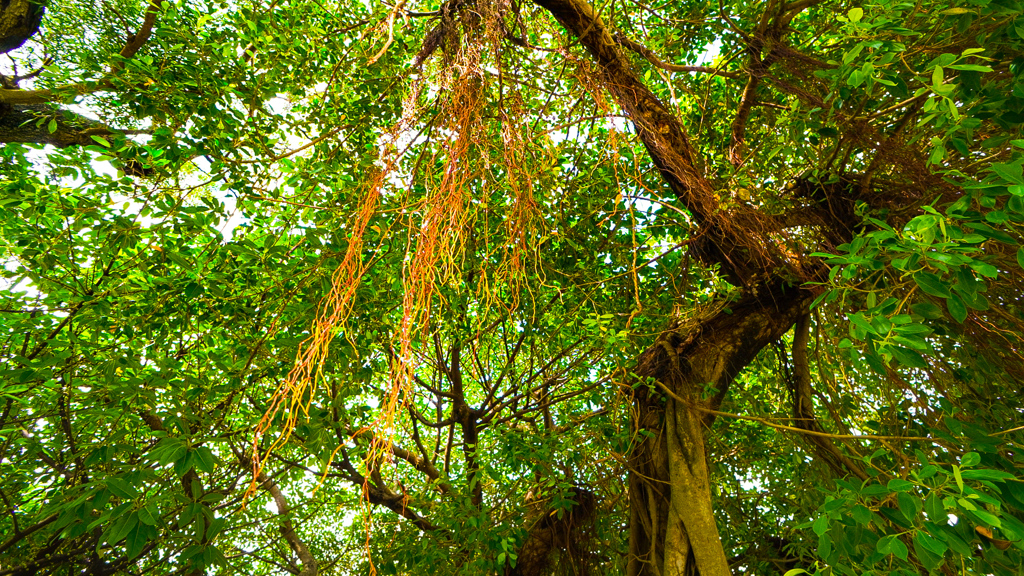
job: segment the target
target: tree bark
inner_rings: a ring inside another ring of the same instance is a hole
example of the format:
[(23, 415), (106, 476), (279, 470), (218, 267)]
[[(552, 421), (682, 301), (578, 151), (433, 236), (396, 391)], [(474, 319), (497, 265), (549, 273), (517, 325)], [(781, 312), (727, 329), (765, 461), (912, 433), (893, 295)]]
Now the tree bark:
[[(794, 422), (796, 427), (813, 432), (824, 432), (814, 412), (813, 403), (813, 390), (811, 380), (810, 366), (807, 357), (807, 349), (809, 344), (810, 314), (805, 314), (797, 322), (794, 328), (794, 335), (792, 356), (793, 360), (793, 370), (791, 388)], [(804, 439), (810, 447), (813, 454), (824, 462), (839, 476), (853, 475), (862, 480), (870, 478), (862, 467), (843, 453), (830, 438), (816, 435), (807, 435)]]
[(45, 9), (42, 0), (6, 0), (0, 6), (0, 53), (6, 53), (16, 49), (38, 31)]
[[(50, 105), (20, 105), (10, 106), (6, 110), (0, 109), (0, 143), (49, 144), (59, 148), (93, 145), (97, 143), (91, 136), (111, 136), (115, 133), (108, 127), (98, 121), (76, 115), (63, 113), (49, 106)], [(49, 129), (51, 121), (56, 125), (53, 131)]]
[(775, 268), (781, 261), (759, 234), (750, 234), (751, 230), (761, 231), (765, 226), (741, 226), (742, 219), (756, 220), (761, 217), (753, 210), (722, 212), (718, 195), (698, 166), (698, 154), (679, 119), (640, 79), (602, 19), (585, 0), (534, 0), (537, 5), (549, 11), (569, 33), (577, 38), (601, 70), (599, 79), (636, 128), (637, 134), (663, 179), (703, 228), (693, 236), (692, 251), (699, 260), (709, 266), (718, 265), (722, 274), (733, 284), (739, 286), (752, 286), (754, 277), (766, 269)]
[(785, 334), (809, 306), (812, 296), (808, 291), (786, 286), (779, 282), (741, 300), (734, 306), (717, 311), (703, 321), (668, 331), (657, 344), (642, 355), (636, 373), (641, 379), (634, 392), (635, 416), (632, 425), (635, 438), (643, 438), (630, 453), (631, 471), (629, 481), (631, 511), (629, 576), (721, 576), (731, 574), (713, 513), (704, 431), (713, 421), (712, 411), (719, 407), (733, 378), (768, 344)]
[(784, 261), (762, 235), (767, 226), (759, 225), (757, 212), (723, 212), (711, 185), (697, 167), (698, 155), (679, 120), (640, 80), (600, 17), (585, 0), (533, 0), (551, 13), (581, 44), (601, 70), (601, 82), (637, 128), (637, 134), (666, 183), (702, 226), (693, 243), (694, 254), (706, 265), (718, 265), (723, 275), (736, 285), (744, 287), (746, 296), (730, 308), (723, 308), (692, 325), (671, 328), (640, 359), (634, 401), (633, 433), (638, 442), (630, 453), (629, 489), (631, 510), (629, 576), (723, 576), (731, 574), (713, 513), (703, 430), (714, 420), (708, 411), (718, 409), (732, 380), (767, 344), (785, 334), (808, 308), (813, 296), (808, 291), (790, 286), (780, 273)]

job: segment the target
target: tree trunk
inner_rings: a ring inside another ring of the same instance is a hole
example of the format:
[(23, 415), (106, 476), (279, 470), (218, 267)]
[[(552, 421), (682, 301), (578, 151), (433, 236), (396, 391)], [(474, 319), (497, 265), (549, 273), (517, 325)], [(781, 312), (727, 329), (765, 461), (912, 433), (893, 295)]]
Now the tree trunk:
[(635, 411), (632, 425), (635, 438), (641, 439), (631, 452), (629, 486), (631, 511), (629, 576), (723, 576), (731, 573), (713, 513), (704, 431), (712, 422), (731, 381), (767, 344), (786, 333), (811, 302), (810, 293), (777, 282), (742, 300), (731, 308), (722, 308), (702, 321), (674, 328), (661, 337), (656, 345), (642, 355), (636, 374), (641, 377), (634, 393)]
[(724, 307), (688, 325), (669, 330), (641, 357), (637, 372), (633, 432), (637, 442), (630, 454), (631, 553), (628, 570), (629, 576), (723, 576), (731, 573), (713, 515), (704, 435), (733, 378), (770, 342), (779, 338), (806, 312), (813, 296), (783, 280), (786, 259), (775, 250), (756, 211), (739, 209), (723, 210), (713, 188), (695, 164), (696, 153), (679, 118), (646, 87), (619, 48), (611, 32), (587, 0), (533, 0), (547, 10), (588, 53), (600, 70), (599, 79), (631, 121), (661, 176), (700, 226), (692, 253), (707, 266), (715, 266), (733, 284), (744, 287), (746, 296), (729, 309)]

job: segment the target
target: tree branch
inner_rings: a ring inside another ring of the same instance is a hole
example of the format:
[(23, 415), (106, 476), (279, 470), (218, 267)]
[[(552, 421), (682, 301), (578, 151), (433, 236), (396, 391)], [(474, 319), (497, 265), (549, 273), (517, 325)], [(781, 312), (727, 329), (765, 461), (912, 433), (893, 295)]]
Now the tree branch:
[[(533, 0), (537, 5), (548, 10), (568, 32), (577, 38), (596, 63), (604, 87), (636, 126), (637, 133), (662, 177), (703, 228), (701, 241), (694, 244), (694, 254), (706, 265), (719, 265), (722, 273), (732, 284), (746, 286), (754, 276), (768, 272), (779, 264), (781, 258), (771, 245), (749, 231), (758, 226), (737, 226), (736, 213), (722, 211), (720, 197), (698, 168), (696, 161), (698, 155), (677, 116), (651, 92), (635, 73), (606, 26), (590, 4), (583, 0)], [(748, 216), (755, 219), (759, 216), (751, 211)]]
[(133, 35), (128, 37), (128, 41), (120, 52), (120, 56), (126, 59), (132, 58), (150, 38), (160, 7), (160, 0), (150, 0), (146, 10), (143, 23), (138, 31)]
[(349, 481), (363, 489), (365, 498), (369, 503), (384, 506), (400, 516), (405, 518), (422, 531), (433, 531), (438, 528), (409, 507), (409, 496), (405, 494), (398, 494), (385, 485), (374, 483), (358, 472), (352, 464), (346, 451), (342, 447), (341, 452), (341, 458), (331, 463), (331, 465), (347, 473)]
[[(278, 514), (282, 519), (279, 529), (289, 546), (296, 554), (302, 564), (302, 569), (297, 576), (318, 576), (318, 563), (306, 545), (299, 537), (289, 516), (290, 508), (284, 495), (277, 484), (262, 471), (257, 478), (260, 485), (270, 493), (278, 510)], [(240, 461), (243, 467), (247, 465), (243, 457)]]
[(45, 10), (44, 4), (36, 0), (6, 0), (0, 9), (0, 53), (7, 53), (20, 47), (32, 36), (37, 33)]
[(0, 89), (0, 104), (19, 105), (43, 104), (57, 101), (61, 101), (67, 97), (73, 97), (111, 88), (110, 82), (103, 81), (91, 85), (79, 83), (55, 89), (24, 90), (20, 89)]
[(620, 32), (616, 32), (615, 37), (616, 42), (625, 47), (641, 55), (653, 65), (661, 69), (672, 72), (704, 73), (731, 78), (739, 78), (744, 77), (742, 73), (721, 70), (713, 67), (703, 66), (698, 66), (678, 65), (664, 62), (656, 56), (652, 50), (630, 39)]
[(792, 354), (793, 368), (791, 387), (792, 392), (794, 424), (805, 432), (815, 454), (824, 461), (838, 474), (845, 475), (848, 471), (862, 480), (869, 478), (864, 470), (838, 449), (832, 441), (836, 436), (828, 435), (824, 433), (814, 413), (810, 369), (806, 351), (809, 344), (810, 314), (804, 314), (797, 321), (794, 327), (794, 337)]
[(4, 552), (19, 541), (31, 534), (45, 527), (59, 518), (59, 514), (55, 513), (21, 531), (16, 531), (14, 535), (0, 546), (0, 553)]

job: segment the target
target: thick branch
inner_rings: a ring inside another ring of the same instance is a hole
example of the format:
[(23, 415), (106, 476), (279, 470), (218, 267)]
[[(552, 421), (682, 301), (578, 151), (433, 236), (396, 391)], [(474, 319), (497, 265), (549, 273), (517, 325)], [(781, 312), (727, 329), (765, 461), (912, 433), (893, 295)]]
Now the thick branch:
[(138, 31), (127, 39), (129, 40), (120, 52), (120, 56), (126, 59), (132, 58), (141, 48), (150, 37), (155, 24), (160, 5), (159, 0), (151, 0), (148, 5), (145, 14), (143, 23)]
[(290, 508), (284, 495), (276, 483), (262, 471), (256, 479), (271, 495), (278, 510), (278, 515), (282, 517), (280, 531), (291, 549), (296, 553), (302, 565), (302, 570), (297, 576), (318, 576), (318, 563), (306, 545), (298, 536), (289, 516)]
[[(119, 131), (100, 122), (83, 116), (64, 111), (58, 111), (45, 104), (10, 106), (5, 113), (0, 112), (0, 143), (16, 143), (50, 145), (60, 148), (79, 146), (97, 145), (97, 141), (93, 137), (102, 137), (111, 141), (115, 148), (119, 148), (124, 142), (120, 139), (129, 134), (141, 134), (147, 132), (134, 130)], [(152, 175), (153, 169), (131, 156), (140, 154), (140, 150), (129, 145), (128, 149), (118, 153), (112, 153), (120, 158), (112, 161), (116, 167), (129, 175), (142, 177)], [(51, 122), (55, 129), (51, 132)]]
[[(0, 88), (0, 104), (17, 105), (33, 105), (60, 101), (64, 99), (112, 88), (110, 77), (122, 69), (122, 63), (115, 63), (104, 79), (93, 84), (78, 83), (54, 89), (24, 90), (13, 88)], [(136, 33), (129, 37), (126, 44), (118, 54), (124, 59), (131, 59), (151, 36), (160, 8), (160, 0), (149, 0), (142, 25)], [(6, 18), (13, 7), (9, 7), (0, 14), (0, 50), (4, 51), (6, 36)], [(42, 19), (42, 7), (37, 0), (15, 0), (16, 4), (36, 5), (38, 9), (38, 20)], [(40, 22), (36, 21), (35, 27), (29, 35), (34, 34)]]
[[(61, 148), (72, 146), (80, 146), (93, 145), (97, 143), (92, 137), (97, 136), (105, 137), (122, 135), (126, 132), (117, 131), (98, 121), (80, 115), (57, 111), (45, 104), (12, 106), (5, 114), (0, 114), (0, 143), (48, 144)], [(50, 131), (51, 122), (55, 123), (55, 130)]]
[(363, 489), (365, 497), (369, 503), (386, 507), (400, 516), (405, 518), (422, 531), (434, 531), (436, 527), (409, 507), (409, 496), (405, 494), (398, 494), (385, 485), (372, 482), (357, 471), (351, 462), (346, 451), (342, 449), (340, 459), (332, 462), (332, 466), (345, 472), (349, 481)]
[(466, 462), (466, 483), (471, 495), (471, 501), (476, 506), (481, 506), (483, 498), (483, 494), (479, 476), (480, 469), (476, 456), (478, 440), (478, 424), (481, 412), (470, 407), (466, 401), (463, 386), (461, 366), (461, 346), (457, 343), (452, 347), (449, 364), (445, 369), (447, 375), (451, 383), (454, 397), (453, 416), (460, 425), (463, 438), (463, 449)]
[(627, 573), (631, 576), (700, 574), (707, 575), (729, 574), (728, 565), (716, 527), (712, 505), (703, 431), (710, 425), (733, 380), (767, 344), (781, 337), (806, 310), (813, 294), (776, 282), (763, 284), (728, 309), (721, 309), (702, 322), (672, 329), (640, 357), (635, 374), (652, 379), (670, 396), (666, 402), (661, 394), (641, 386), (636, 389), (633, 429), (649, 431), (630, 452), (631, 552)]
[(5, 551), (15, 544), (31, 534), (43, 528), (58, 519), (59, 515), (55, 513), (21, 531), (16, 531), (7, 541), (0, 546), (0, 553)]
[[(822, 0), (799, 0), (785, 5), (780, 8), (777, 2), (768, 2), (762, 15), (757, 31), (746, 39), (749, 56), (747, 66), (749, 78), (742, 94), (736, 115), (730, 127), (729, 161), (734, 166), (739, 166), (744, 160), (744, 146), (746, 127), (753, 107), (757, 105), (756, 93), (762, 78), (766, 76), (771, 66), (783, 53), (796, 55), (795, 51), (783, 47), (781, 42), (788, 25), (798, 13)], [(761, 57), (765, 47), (769, 48), (768, 53)]]
[(80, 83), (56, 89), (23, 90), (19, 89), (0, 89), (0, 104), (17, 105), (30, 105), (61, 101), (76, 96), (104, 90), (110, 88), (109, 82), (100, 82), (92, 85), (88, 85)]
[[(388, 449), (394, 456), (409, 463), (418, 471), (427, 476), (432, 482), (436, 483), (439, 489), (444, 493), (448, 493), (452, 491), (451, 486), (443, 480), (440, 473), (432, 463), (424, 457), (420, 457), (412, 451), (401, 447), (392, 442)], [(371, 431), (367, 430), (357, 433), (357, 436), (366, 438), (372, 443), (383, 442), (376, 438)]]
[(585, 0), (534, 0), (536, 4), (548, 10), (582, 45), (592, 57), (600, 70), (602, 84), (636, 126), (637, 133), (663, 178), (703, 228), (700, 232), (701, 240), (693, 244), (695, 255), (706, 265), (720, 265), (721, 271), (733, 284), (747, 286), (755, 275), (769, 273), (782, 259), (758, 235), (749, 233), (751, 229), (760, 230), (759, 226), (741, 226), (736, 223), (740, 215), (721, 211), (720, 200), (713, 187), (703, 176), (695, 163), (698, 156), (679, 120), (640, 80), (602, 20)]
[(43, 3), (38, 0), (6, 0), (0, 10), (0, 53), (6, 53), (16, 49), (20, 46), (38, 31), (45, 9)]
[(535, 0), (536, 4), (548, 10), (570, 33), (576, 37), (602, 70), (605, 87), (636, 125), (640, 137), (663, 175), (676, 192), (699, 217), (708, 218), (718, 206), (706, 201), (699, 192), (709, 188), (708, 184), (695, 168), (694, 160), (696, 153), (677, 118), (641, 81), (619, 49), (608, 28), (590, 5), (582, 0)]

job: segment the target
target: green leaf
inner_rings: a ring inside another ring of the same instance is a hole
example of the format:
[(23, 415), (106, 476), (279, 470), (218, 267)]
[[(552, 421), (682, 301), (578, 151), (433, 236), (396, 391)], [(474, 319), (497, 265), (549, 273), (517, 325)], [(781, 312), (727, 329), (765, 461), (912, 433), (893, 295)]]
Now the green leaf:
[(112, 146), (108, 140), (101, 136), (95, 135), (91, 135), (92, 139), (99, 144), (104, 147), (108, 147)]
[(109, 528), (110, 532), (105, 532), (103, 539), (112, 545), (120, 542), (133, 530), (139, 525), (139, 518), (137, 512), (133, 512), (122, 516)]
[(866, 333), (871, 334), (876, 334), (877, 332), (875, 327), (866, 319), (862, 313), (857, 313), (850, 316), (850, 320), (852, 323), (866, 331)]
[(977, 465), (981, 460), (980, 455), (976, 452), (968, 452), (961, 457), (960, 461), (960, 465), (962, 468), (971, 467)]
[(886, 348), (902, 366), (913, 368), (927, 368), (928, 364), (924, 359), (922, 355), (916, 351), (898, 346), (890, 346)]
[[(970, 265), (972, 269), (973, 269), (981, 275), (987, 278), (994, 279), (998, 276), (998, 269), (994, 266), (985, 262), (973, 261)], [(1020, 257), (1018, 252), (1018, 258)]]
[(965, 512), (968, 514), (975, 517), (982, 522), (994, 528), (998, 528), (1002, 526), (999, 517), (991, 513), (979, 508), (974, 508), (976, 509)]
[(140, 555), (149, 541), (152, 528), (144, 524), (136, 523), (131, 530), (127, 532), (125, 541), (128, 555), (129, 558), (134, 558)]
[(1000, 529), (1006, 534), (1008, 539), (1019, 541), (1024, 540), (1024, 523), (1008, 514), (1004, 514), (1000, 519), (1001, 523)]
[(948, 548), (945, 544), (936, 539), (932, 536), (922, 531), (918, 531), (915, 535), (915, 541), (919, 542), (922, 547), (927, 550), (940, 557), (944, 555)]
[(108, 489), (112, 494), (125, 499), (133, 499), (139, 495), (139, 493), (133, 486), (123, 479), (118, 477), (108, 478), (106, 484)]
[(923, 317), (923, 318), (932, 320), (942, 318), (944, 315), (942, 309), (930, 302), (919, 302), (911, 306), (914, 313)]
[(900, 511), (906, 518), (912, 522), (915, 520), (918, 514), (923, 507), (920, 499), (905, 492), (897, 493), (897, 503)]
[(174, 462), (173, 468), (175, 473), (179, 478), (184, 476), (193, 466), (196, 452), (191, 450), (187, 450), (182, 457)]
[(1014, 474), (1003, 471), (984, 469), (976, 469), (972, 470), (965, 470), (961, 472), (961, 477), (966, 480), (984, 480), (999, 481), (1013, 479), (1017, 478)]
[[(933, 570), (941, 563), (946, 547), (945, 545), (923, 532), (919, 531), (914, 536), (913, 543), (915, 554), (928, 570)], [(941, 552), (936, 552), (936, 549), (941, 549)]]
[(873, 516), (870, 510), (866, 507), (862, 505), (856, 505), (851, 510), (851, 515), (855, 521), (862, 525), (868, 525), (871, 521)]
[(941, 524), (937, 526), (939, 531), (936, 535), (944, 541), (952, 551), (963, 556), (968, 557), (972, 556), (972, 548), (962, 539), (957, 535), (954, 527)]
[(216, 466), (217, 460), (210, 449), (204, 446), (196, 449), (195, 452), (194, 465), (198, 471), (210, 473), (214, 471)]
[(951, 294), (948, 284), (935, 274), (926, 272), (917, 272), (914, 276), (915, 283), (927, 294), (938, 297), (945, 298), (949, 298)]
[(847, 15), (851, 22), (859, 22), (862, 18), (864, 14), (864, 9), (857, 7), (849, 10)]
[(986, 72), (991, 72), (994, 70), (990, 67), (981, 65), (961, 64), (955, 64), (947, 66), (952, 69), (965, 71)]
[(877, 551), (884, 555), (892, 554), (903, 560), (907, 560), (908, 550), (904, 544), (899, 540), (898, 535), (890, 535), (880, 538), (876, 546)]
[(826, 559), (830, 557), (833, 549), (833, 542), (828, 532), (819, 535), (819, 542), (818, 553), (819, 557)]
[(911, 482), (903, 479), (893, 479), (888, 482), (887, 487), (890, 492), (906, 492), (912, 489), (915, 485)]
[(949, 312), (952, 318), (959, 323), (963, 323), (967, 316), (967, 308), (962, 299), (957, 294), (951, 294), (949, 298), (946, 301)]
[(184, 441), (178, 438), (162, 438), (148, 455), (152, 459), (162, 465), (177, 461), (183, 457), (188, 451), (188, 446)]
[(1006, 163), (999, 163), (997, 164), (993, 164), (990, 169), (999, 176), (1005, 180), (1015, 184), (1020, 184), (1024, 185), (1024, 176), (1022, 176), (1022, 165), (1019, 163), (1014, 163), (1010, 164)]
[(948, 515), (940, 499), (934, 490), (933, 490), (925, 502), (925, 509), (929, 519), (933, 522), (945, 521), (947, 519)]
[(50, 119), (47, 125), (48, 132), (52, 134), (56, 132), (58, 128), (58, 124), (56, 120), (57, 119)]
[(142, 523), (149, 525), (157, 525), (159, 522), (159, 516), (156, 512), (152, 504), (151, 503), (138, 510), (139, 518)]
[(812, 529), (816, 535), (820, 536), (825, 533), (828, 529), (829, 525), (829, 521), (827, 516), (821, 516), (816, 519), (812, 526)]

